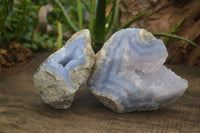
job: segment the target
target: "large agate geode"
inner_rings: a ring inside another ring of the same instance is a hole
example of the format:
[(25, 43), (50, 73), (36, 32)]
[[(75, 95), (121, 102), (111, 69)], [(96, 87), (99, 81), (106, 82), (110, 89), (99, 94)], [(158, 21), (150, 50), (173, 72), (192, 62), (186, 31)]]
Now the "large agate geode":
[(73, 35), (65, 45), (65, 46), (51, 55), (41, 64), (39, 69), (38, 71), (34, 76), (34, 80), (36, 88), (41, 96), (45, 103), (49, 104), (55, 108), (60, 109), (65, 109), (69, 108), (74, 98), (76, 92), (80, 87), (80, 86), (86, 82), (89, 76), (90, 72), (91, 69), (94, 63), (94, 54), (93, 50), (91, 46), (91, 42), (90, 35), (89, 31), (85, 29), (85, 30), (80, 31)]
[(188, 86), (187, 81), (178, 76), (173, 72), (169, 69), (164, 66), (163, 64), (168, 56), (166, 48), (162, 41), (162, 40), (157, 39), (150, 33), (145, 30), (141, 29), (130, 28), (128, 29), (124, 29), (117, 32), (106, 42), (100, 51), (96, 54), (95, 59), (96, 60), (93, 71), (88, 86), (91, 91), (104, 105), (108, 107), (114, 111), (119, 113), (135, 111), (145, 111), (158, 109), (160, 107), (171, 103), (181, 96)]

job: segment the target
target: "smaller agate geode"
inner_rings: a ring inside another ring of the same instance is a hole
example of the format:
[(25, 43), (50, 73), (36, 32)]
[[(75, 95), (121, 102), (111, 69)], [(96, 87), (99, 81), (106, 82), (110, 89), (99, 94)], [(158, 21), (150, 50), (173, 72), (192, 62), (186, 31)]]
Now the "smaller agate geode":
[(65, 45), (65, 46), (48, 57), (47, 60), (42, 63), (38, 71), (34, 76), (34, 80), (36, 88), (41, 96), (45, 103), (49, 104), (55, 108), (60, 109), (65, 109), (69, 108), (74, 98), (75, 94), (75, 93), (80, 87), (80, 86), (86, 82), (89, 76), (90, 71), (94, 63), (94, 54), (93, 50), (91, 46), (90, 34), (88, 30), (83, 30), (73, 35)]
[(114, 111), (119, 113), (135, 111), (146, 111), (158, 109), (160, 107), (171, 103), (181, 96), (188, 86), (187, 81), (178, 76), (173, 72), (169, 69), (164, 66), (163, 64), (168, 56), (166, 48), (162, 41), (162, 40), (157, 39), (150, 33), (143, 29), (127, 28), (129, 29), (124, 29), (117, 32), (106, 42), (100, 51), (96, 54), (95, 58), (96, 62), (95, 61), (94, 69), (89, 81), (88, 86), (90, 90), (104, 105), (108, 107)]

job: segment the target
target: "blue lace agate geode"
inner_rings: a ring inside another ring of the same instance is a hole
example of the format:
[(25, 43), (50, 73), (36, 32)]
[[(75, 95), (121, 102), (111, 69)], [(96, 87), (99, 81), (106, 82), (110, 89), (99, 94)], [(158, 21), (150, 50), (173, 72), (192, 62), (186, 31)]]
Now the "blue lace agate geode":
[(181, 96), (188, 86), (187, 81), (178, 76), (173, 72), (169, 69), (166, 68), (163, 64), (168, 56), (166, 48), (162, 41), (162, 40), (157, 39), (150, 33), (142, 29), (128, 28), (130, 29), (124, 29), (117, 32), (106, 42), (100, 51), (96, 54), (95, 58), (96, 62), (95, 63), (93, 72), (88, 84), (90, 90), (103, 104), (111, 109), (116, 112), (123, 113), (123, 112), (140, 111), (154, 110), (160, 107), (171, 103), (175, 100), (180, 96)]
[(72, 36), (70, 40), (65, 44), (65, 46), (48, 57), (47, 60), (42, 63), (38, 71), (34, 76), (34, 79), (35, 85), (38, 91), (45, 103), (47, 103), (56, 108), (62, 109), (66, 109), (69, 108), (73, 100), (75, 93), (79, 88), (82, 84), (86, 82), (89, 76), (90, 70), (94, 63), (94, 54), (93, 50), (91, 46), (90, 34), (88, 30), (83, 30), (79, 32), (78, 32)]

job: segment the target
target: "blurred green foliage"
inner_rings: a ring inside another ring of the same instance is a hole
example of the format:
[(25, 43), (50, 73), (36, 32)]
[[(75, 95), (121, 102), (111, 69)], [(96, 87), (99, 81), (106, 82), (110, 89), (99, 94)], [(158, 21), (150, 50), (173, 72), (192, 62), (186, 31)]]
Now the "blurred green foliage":
[[(75, 10), (75, 6), (77, 10), (76, 14), (73, 14), (73, 16), (79, 17), (75, 19), (69, 15), (72, 13), (68, 11), (70, 10), (65, 10), (65, 7), (60, 0), (54, 0), (57, 5), (60, 9), (61, 10), (67, 24), (68, 24), (70, 29), (74, 32), (76, 32), (84, 28), (88, 28), (90, 30), (92, 42), (93, 49), (94, 49), (96, 53), (102, 47), (104, 43), (112, 34), (118, 30), (119, 30), (119, 4), (120, 0), (90, 0), (92, 1), (86, 0), (75, 0), (76, 4), (75, 2), (74, 8)], [(135, 17), (133, 22), (132, 18), (124, 27), (125, 28), (129, 26), (135, 21), (148, 14), (152, 12), (146, 12), (142, 15)], [(86, 12), (90, 14), (90, 18), (86, 21), (83, 22), (83, 18)]]
[[(18, 0), (18, 2), (13, 5), (12, 4), (12, 9), (3, 21), (1, 19), (1, 23), (3, 23), (1, 30), (0, 43), (1, 44), (5, 44), (11, 41), (18, 41), (22, 43), (23, 44), (24, 42), (26, 46), (30, 46), (31, 37), (32, 35), (32, 31), (36, 28), (37, 20), (37, 13), (40, 7), (31, 1), (29, 0)], [(6, 13), (1, 11), (1, 15), (5, 16), (6, 14)], [(4, 7), (8, 7), (10, 5), (4, 4)], [(7, 0), (2, 0), (5, 1)], [(29, 45), (27, 45), (28, 43)]]
[(6, 19), (4, 25), (4, 30), (2, 31), (1, 38), (1, 43), (4, 43), (10, 41), (18, 41), (23, 42), (30, 41), (31, 39), (31, 32), (35, 29), (37, 22), (37, 13), (39, 9), (39, 6), (35, 5), (32, 1), (26, 0), (17, 0), (20, 2), (13, 6), (12, 10)]
[[(42, 5), (47, 5), (45, 4), (52, 3), (53, 5), (52, 1), (48, 0), (19, 0), (14, 4), (13, 0), (1, 0), (0, 3), (0, 45), (6, 44), (11, 41), (17, 41), (24, 45), (25, 46), (30, 48), (33, 49), (43, 48), (44, 49), (55, 50), (62, 46), (56, 46), (54, 45), (59, 43), (55, 43), (57, 39), (61, 37), (60, 34), (51, 32), (47, 34), (42, 34), (38, 32), (34, 32), (37, 26), (38, 16), (39, 9), (40, 9)], [(58, 23), (65, 23), (60, 14), (62, 13), (59, 8), (55, 7), (54, 7), (52, 12), (49, 13), (47, 17), (49, 25), (55, 29), (59, 28), (57, 27)], [(76, 9), (72, 8), (73, 2), (74, 4), (76, 3), (72, 0), (68, 0), (66, 3), (65, 0), (60, 1), (65, 5), (66, 5), (66, 9), (73, 13), (72, 14), (73, 17), (73, 14), (77, 14)], [(64, 31), (64, 32), (69, 30), (69, 25), (66, 25), (62, 26), (62, 31)]]
[[(1, 18), (1, 25), (0, 44), (5, 44), (11, 41), (17, 41), (29, 48), (34, 49), (42, 48), (45, 49), (54, 50), (58, 49), (62, 46), (61, 43), (64, 44), (64, 41), (61, 42), (62, 37), (61, 31), (64, 32), (69, 31), (77, 32), (77, 31), (85, 28), (89, 28), (92, 37), (93, 47), (96, 52), (101, 48), (103, 44), (113, 33), (113, 32), (117, 31), (119, 19), (119, 0), (67, 0), (56, 0), (52, 1), (48, 0), (18, 0), (13, 6), (13, 0), (2, 0), (5, 2), (0, 4), (5, 6), (1, 7), (1, 14), (4, 13)], [(53, 29), (57, 29), (57, 32), (52, 32), (44, 34), (38, 32), (34, 32), (37, 27), (38, 15), (39, 10), (43, 4), (45, 5), (50, 3), (54, 6), (53, 10), (47, 16), (48, 23)], [(111, 10), (106, 11), (108, 7)]]
[[(120, 0), (52, 0), (17, 0), (17, 3), (14, 3), (13, 0), (0, 0), (0, 44), (6, 44), (11, 41), (17, 41), (27, 47), (33, 49), (37, 49), (41, 48), (50, 50), (54, 50), (58, 49), (63, 46), (65, 40), (63, 40), (63, 32), (70, 31), (76, 32), (82, 29), (87, 28), (90, 30), (92, 42), (92, 45), (96, 53), (102, 46), (104, 42), (115, 32), (120, 29), (129, 27), (132, 23), (136, 21), (142, 17), (151, 13), (151, 10), (138, 15), (128, 21), (128, 22), (121, 26), (119, 26), (119, 4)], [(48, 24), (55, 30), (51, 32), (47, 33), (34, 32), (37, 27), (38, 15), (39, 9), (44, 5), (49, 4), (49, 3), (53, 5), (53, 10), (47, 16)], [(194, 45), (194, 43), (186, 39), (172, 34), (175, 33), (177, 28), (181, 25), (183, 21), (181, 21), (175, 28), (174, 30), (167, 33), (158, 34), (160, 33), (153, 34), (156, 36), (163, 36), (167, 37), (167, 43), (170, 38), (174, 38), (183, 40)]]
[(13, 4), (13, 0), (0, 0), (0, 32), (2, 32), (5, 24), (5, 21), (12, 9)]

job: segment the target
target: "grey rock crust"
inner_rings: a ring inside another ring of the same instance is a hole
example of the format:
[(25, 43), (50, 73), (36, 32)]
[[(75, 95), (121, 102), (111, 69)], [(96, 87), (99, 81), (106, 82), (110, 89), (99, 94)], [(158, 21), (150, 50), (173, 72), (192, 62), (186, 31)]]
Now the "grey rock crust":
[(76, 92), (80, 87), (82, 85), (86, 82), (89, 76), (92, 67), (94, 63), (94, 52), (91, 46), (90, 34), (88, 30), (85, 29), (80, 31), (76, 33), (66, 42), (65, 46), (48, 57), (40, 66), (38, 70), (34, 76), (34, 80), (35, 86), (39, 93), (42, 97), (43, 101), (48, 104), (57, 109), (66, 109), (70, 107), (74, 98)]
[(154, 110), (171, 103), (177, 99), (181, 96), (188, 86), (187, 81), (183, 79), (167, 68), (163, 64), (168, 56), (166, 48), (162, 40), (157, 39), (150, 33), (142, 29), (128, 28), (129, 29), (124, 29), (117, 32), (107, 41), (99, 52), (95, 56), (95, 63), (93, 71), (88, 83), (89, 88), (92, 93), (106, 106), (116, 112), (120, 113), (136, 111), (149, 111)]

